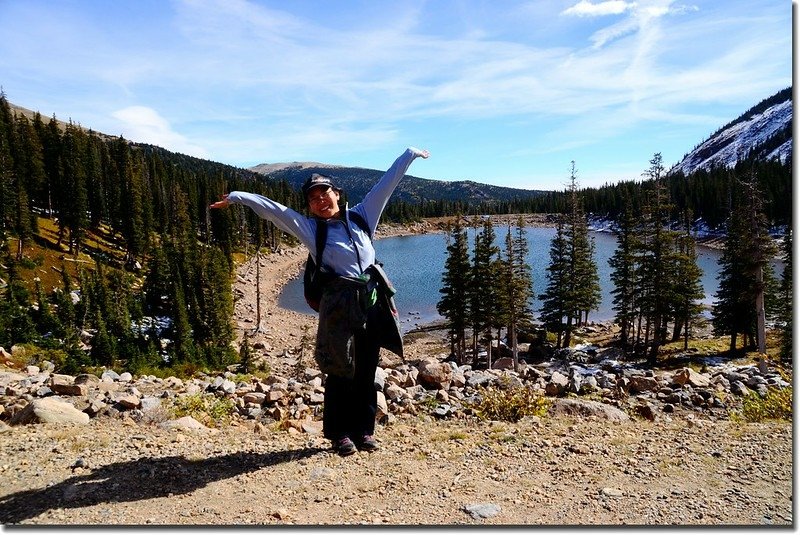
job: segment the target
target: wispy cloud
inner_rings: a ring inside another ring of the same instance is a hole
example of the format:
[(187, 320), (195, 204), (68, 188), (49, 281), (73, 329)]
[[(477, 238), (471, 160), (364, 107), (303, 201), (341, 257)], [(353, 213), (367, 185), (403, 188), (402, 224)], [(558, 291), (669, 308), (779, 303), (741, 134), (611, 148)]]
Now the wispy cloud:
[(65, 111), (88, 125), (191, 154), (201, 154), (234, 164), (253, 160), (345, 158), (354, 151), (369, 152), (387, 144), (413, 142), (421, 132), (445, 145), (451, 132), (467, 124), (476, 131), (462, 142), (480, 145), (485, 130), (502, 137), (504, 124), (527, 124), (532, 132), (508, 141), (508, 151), (541, 155), (604, 142), (609, 136), (640, 135), (636, 129), (657, 122), (663, 131), (671, 125), (711, 124), (734, 118), (717, 116), (708, 104), (754, 102), (752, 95), (768, 96), (783, 69), (792, 81), (785, 57), (791, 44), (790, 26), (771, 0), (729, 0), (722, 6), (712, 0), (694, 0), (700, 7), (673, 0), (574, 0), (568, 4), (535, 1), (498, 4), (488, 0), (385, 3), (286, 3), (268, 0), (179, 0), (160, 2), (98, 4), (90, 1), (51, 4), (43, 0), (0, 2), (0, 17), (18, 21), (0, 34), (0, 71), (12, 101), (14, 86), (24, 87), (31, 106), (45, 101), (44, 112)]
[(627, 2), (620, 0), (611, 0), (595, 3), (585, 0), (581, 0), (576, 4), (562, 12), (565, 15), (572, 15), (582, 17), (590, 17), (621, 14), (636, 7), (636, 2)]
[(134, 140), (141, 140), (178, 152), (198, 157), (208, 157), (208, 151), (188, 141), (186, 137), (174, 131), (167, 120), (162, 117), (156, 110), (143, 106), (132, 106), (112, 112), (112, 116), (119, 120), (125, 137)]

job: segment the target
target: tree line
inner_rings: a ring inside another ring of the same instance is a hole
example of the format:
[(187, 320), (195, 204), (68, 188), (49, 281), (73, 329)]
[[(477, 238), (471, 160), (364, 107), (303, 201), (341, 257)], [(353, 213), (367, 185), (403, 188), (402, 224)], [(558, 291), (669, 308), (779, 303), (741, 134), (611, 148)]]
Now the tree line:
[[(617, 248), (610, 259), (614, 320), (620, 327), (618, 345), (631, 354), (645, 355), (650, 365), (656, 365), (661, 345), (681, 340), (686, 349), (693, 327), (701, 320), (703, 292), (691, 209), (677, 211), (660, 153), (653, 155), (637, 196), (642, 200), (638, 206), (622, 197), (623, 210), (616, 222)], [(765, 209), (765, 199), (757, 173), (765, 168), (754, 165), (745, 173), (730, 172), (730, 193), (726, 201), (724, 250), (720, 262), (719, 287), (710, 313), (715, 334), (730, 337), (730, 350), (735, 350), (740, 336), (744, 346), (765, 353), (767, 319), (778, 323), (782, 339), (780, 358), (786, 364), (791, 364), (792, 322), (791, 228), (784, 236), (781, 249), (785, 267), (779, 284), (772, 272), (771, 261), (776, 254)], [(438, 310), (447, 320), (453, 356), (462, 362), (467, 354), (467, 334), (471, 329), (473, 362), (477, 365), (479, 341), (488, 349), (488, 366), (491, 362), (492, 340), (499, 340), (503, 327), (517, 364), (516, 334), (520, 327), (534, 330), (530, 272), (521, 269), (527, 250), (520, 218), (513, 240), (510, 226), (504, 252), (492, 244), (495, 239), (490, 219), (485, 218), (476, 234), (470, 261), (466, 231), (459, 215), (450, 231)], [(600, 287), (585, 207), (585, 191), (578, 190), (575, 165), (572, 161), (568, 188), (563, 192), (567, 207), (557, 219), (556, 232), (551, 242), (544, 292), (539, 297), (538, 326), (554, 336), (554, 348), (569, 347), (573, 330), (588, 321), (590, 311), (600, 306)]]

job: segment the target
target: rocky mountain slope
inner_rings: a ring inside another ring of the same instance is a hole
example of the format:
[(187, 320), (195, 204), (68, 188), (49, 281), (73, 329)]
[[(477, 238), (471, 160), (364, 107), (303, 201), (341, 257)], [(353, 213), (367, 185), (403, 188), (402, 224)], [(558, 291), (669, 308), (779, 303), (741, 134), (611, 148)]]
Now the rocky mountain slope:
[(671, 169), (670, 173), (681, 172), (687, 176), (701, 169), (708, 169), (713, 166), (732, 167), (739, 160), (751, 155), (763, 160), (779, 159), (782, 163), (792, 156), (792, 123), (793, 113), (792, 88), (787, 88), (758, 104), (708, 138), (693, 150)]

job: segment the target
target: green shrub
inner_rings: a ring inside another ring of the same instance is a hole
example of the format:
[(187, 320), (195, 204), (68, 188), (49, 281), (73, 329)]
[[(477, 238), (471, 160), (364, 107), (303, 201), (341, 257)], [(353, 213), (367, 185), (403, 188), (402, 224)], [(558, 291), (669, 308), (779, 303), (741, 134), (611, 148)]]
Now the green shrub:
[(792, 404), (793, 396), (793, 389), (790, 387), (781, 389), (777, 388), (769, 388), (766, 396), (762, 398), (759, 394), (752, 392), (745, 396), (742, 407), (741, 416), (745, 421), (752, 422), (759, 422), (767, 420), (784, 420), (791, 421), (793, 414)]
[(190, 416), (200, 422), (207, 426), (214, 427), (220, 427), (228, 423), (235, 410), (235, 405), (232, 399), (226, 398), (219, 398), (213, 395), (197, 393), (178, 397), (173, 402), (173, 406), (170, 412), (174, 418), (178, 418), (186, 416)]
[(530, 388), (518, 386), (499, 388), (491, 387), (478, 389), (479, 400), (471, 406), (479, 418), (487, 420), (496, 420), (516, 422), (526, 416), (543, 416), (549, 408), (551, 402)]

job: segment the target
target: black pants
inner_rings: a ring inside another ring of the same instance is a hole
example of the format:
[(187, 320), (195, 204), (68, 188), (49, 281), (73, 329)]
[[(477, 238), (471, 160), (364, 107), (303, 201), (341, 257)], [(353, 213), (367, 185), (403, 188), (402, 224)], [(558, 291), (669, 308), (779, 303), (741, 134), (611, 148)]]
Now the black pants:
[(355, 363), (355, 370), (353, 378), (349, 378), (328, 374), (325, 385), (323, 423), (324, 436), (331, 440), (337, 440), (346, 436), (357, 439), (364, 435), (370, 435), (374, 433), (377, 405), (377, 393), (374, 382), (375, 374), (378, 363), (380, 349), (378, 340), (371, 326), (376, 325), (373, 317), (377, 307), (372, 306), (367, 312), (367, 329), (360, 329), (354, 333)]

